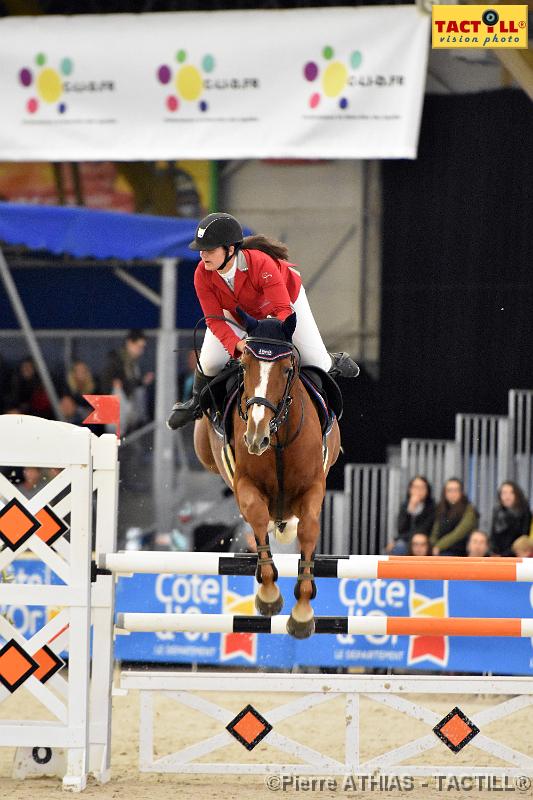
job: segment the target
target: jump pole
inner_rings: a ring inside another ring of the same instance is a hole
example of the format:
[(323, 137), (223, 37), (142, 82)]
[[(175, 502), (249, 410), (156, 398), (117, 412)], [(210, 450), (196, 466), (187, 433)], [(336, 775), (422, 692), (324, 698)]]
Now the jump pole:
[[(488, 637), (533, 637), (533, 619), (507, 618), (427, 618), (362, 616), (328, 617), (315, 617), (315, 633), (320, 634), (463, 636)], [(129, 613), (117, 614), (116, 627), (130, 632), (254, 633), (287, 634), (286, 627), (289, 615), (278, 615), (273, 617), (245, 616), (226, 614), (197, 614)]]
[[(354, 579), (416, 579), (515, 582), (533, 582), (533, 559), (488, 558), (440, 557), (419, 558), (406, 556), (395, 558), (384, 556), (351, 555), (347, 556), (316, 556), (314, 560), (314, 577)], [(187, 575), (254, 575), (257, 567), (257, 554), (225, 554), (202, 552), (186, 552), (128, 551), (120, 553), (105, 553), (98, 556), (98, 568), (120, 574), (145, 573)], [(280, 577), (297, 577), (300, 556), (296, 554), (280, 554), (272, 556)]]

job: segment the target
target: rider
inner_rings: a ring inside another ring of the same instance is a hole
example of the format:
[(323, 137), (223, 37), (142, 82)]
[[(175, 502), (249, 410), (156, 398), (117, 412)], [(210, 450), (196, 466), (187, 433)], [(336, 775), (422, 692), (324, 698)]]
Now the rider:
[[(167, 423), (171, 429), (176, 429), (201, 416), (198, 397), (211, 378), (217, 375), (231, 357), (238, 358), (246, 343), (241, 330), (230, 322), (239, 320), (237, 306), (258, 319), (273, 316), (283, 321), (295, 311), (297, 322), (292, 340), (300, 352), (302, 365), (317, 366), (334, 376), (357, 377), (360, 367), (345, 353), (328, 354), (313, 316), (299, 273), (288, 260), (287, 246), (260, 235), (244, 237), (240, 223), (230, 214), (219, 212), (210, 214), (200, 221), (194, 241), (189, 245), (190, 249), (200, 252), (201, 259), (194, 274), (194, 286), (206, 320), (207, 328), (200, 355), (200, 363), (203, 373), (195, 369), (192, 399), (174, 404)], [(215, 319), (209, 319), (209, 315), (228, 317), (228, 323)]]

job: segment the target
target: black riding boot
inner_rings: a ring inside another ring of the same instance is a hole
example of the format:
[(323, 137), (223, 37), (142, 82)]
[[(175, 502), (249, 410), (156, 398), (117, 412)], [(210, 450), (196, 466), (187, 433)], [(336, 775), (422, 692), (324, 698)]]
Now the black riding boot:
[(334, 377), (354, 378), (358, 376), (360, 372), (360, 369), (356, 362), (345, 352), (341, 352), (339, 353), (330, 353), (332, 361), (332, 365), (328, 373)]
[(174, 405), (167, 421), (167, 427), (174, 430), (184, 426), (190, 422), (201, 417), (202, 413), (199, 403), (199, 398), (201, 393), (205, 386), (210, 382), (211, 378), (202, 374), (196, 368), (194, 376), (194, 380), (191, 398), (185, 402), (178, 402)]

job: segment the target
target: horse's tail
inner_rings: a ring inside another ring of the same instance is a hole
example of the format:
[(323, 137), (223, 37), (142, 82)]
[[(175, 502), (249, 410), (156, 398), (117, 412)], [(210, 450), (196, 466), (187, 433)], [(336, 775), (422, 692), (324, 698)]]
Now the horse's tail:
[(274, 532), (277, 541), (281, 544), (289, 544), (295, 540), (297, 534), (298, 518), (293, 516), (279, 526), (275, 523), (271, 521), (269, 528), (269, 533)]

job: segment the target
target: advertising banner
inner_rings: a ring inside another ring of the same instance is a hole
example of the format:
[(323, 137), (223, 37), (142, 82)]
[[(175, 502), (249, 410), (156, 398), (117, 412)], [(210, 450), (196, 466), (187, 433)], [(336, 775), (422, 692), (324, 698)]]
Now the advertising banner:
[[(228, 666), (287, 668), (294, 666), (383, 668), (519, 675), (533, 675), (533, 640), (527, 638), (419, 636), (316, 635), (305, 641), (297, 641), (286, 635), (250, 634), (162, 633), (116, 635), (115, 653), (117, 660), (153, 663), (195, 663)], [(508, 583), (382, 580), (317, 579), (317, 598), (313, 603), (316, 615), (331, 616), (491, 617), (531, 618), (533, 607), (533, 586), (528, 583)], [(157, 575), (137, 575), (117, 582), (117, 612), (201, 613), (254, 615), (255, 582), (252, 577)], [(29, 638), (58, 610), (19, 606), (0, 609), (0, 613), (9, 615), (18, 629)], [(15, 581), (25, 583), (43, 583), (43, 564), (35, 560), (14, 561)], [(278, 581), (286, 603), (282, 613), (289, 613), (293, 600), (294, 579), (285, 578)]]
[(24, 17), (0, 19), (0, 95), (3, 101), (0, 128), (0, 160), (50, 161), (283, 158), (416, 158), (416, 154), (429, 48), (430, 18), (414, 5), (403, 6), (254, 11)]
[[(533, 674), (533, 643), (531, 639), (450, 637), (444, 636), (408, 636), (316, 635), (305, 641), (297, 641), (283, 635), (257, 634), (210, 634), (142, 633), (116, 638), (117, 659), (130, 660), (241, 665), (290, 668), (293, 664), (327, 667), (372, 667), (506, 674)], [(533, 605), (531, 584), (470, 582), (330, 579), (317, 579), (317, 596), (313, 604), (317, 616), (344, 616), (359, 615), (431, 617), (531, 617)], [(117, 608), (121, 611), (138, 611), (141, 597), (144, 612), (254, 614), (254, 579), (249, 577), (137, 575), (130, 579), (122, 579), (118, 585)], [(289, 613), (293, 600), (294, 580), (289, 578), (278, 581), (287, 606), (281, 613)]]

